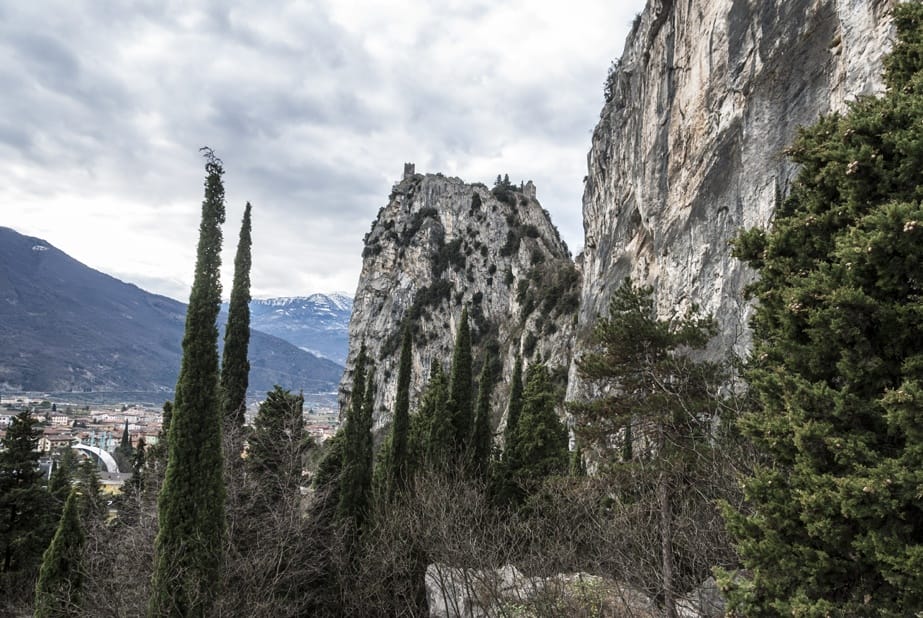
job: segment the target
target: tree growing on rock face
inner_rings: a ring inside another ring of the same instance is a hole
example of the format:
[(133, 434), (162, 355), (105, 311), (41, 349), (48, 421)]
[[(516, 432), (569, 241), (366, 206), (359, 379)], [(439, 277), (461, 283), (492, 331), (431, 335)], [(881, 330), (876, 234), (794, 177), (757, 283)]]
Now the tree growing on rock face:
[[(647, 491), (656, 494), (638, 504), (647, 504), (658, 522), (660, 545), (659, 592), (667, 617), (677, 616), (676, 597), (680, 593), (674, 511), (690, 492), (688, 480), (712, 448), (709, 430), (718, 411), (717, 391), (725, 379), (721, 365), (693, 358), (690, 353), (703, 350), (716, 331), (714, 321), (691, 312), (674, 319), (658, 319), (650, 287), (637, 287), (627, 278), (610, 300), (608, 317), (599, 320), (594, 327), (591, 350), (576, 361), (582, 378), (608, 387), (608, 395), (569, 405), (575, 417), (575, 431), (583, 443), (592, 445), (604, 457), (600, 464), (604, 471), (631, 482), (646, 478)], [(632, 448), (633, 439), (645, 448)], [(693, 492), (704, 493), (698, 487)]]
[(50, 545), (44, 554), (36, 586), (34, 617), (39, 618), (79, 615), (80, 595), (84, 577), (83, 568), (83, 556), (85, 537), (80, 521), (77, 490), (73, 489), (67, 499), (56, 531)]
[(803, 168), (786, 201), (777, 209), (770, 231), (750, 230), (736, 240), (736, 254), (760, 273), (748, 292), (759, 301), (753, 321), (754, 347), (745, 376), (759, 403), (742, 421), (742, 428), (769, 459), (744, 481), (747, 508), (727, 515), (744, 565), (753, 576), (730, 583), (732, 607), (746, 615), (858, 615), (905, 616), (923, 611), (923, 513), (920, 489), (923, 484), (923, 309), (920, 270), (923, 259), (923, 185), (920, 174), (923, 164), (923, 4), (898, 4), (894, 10), (898, 39), (886, 63), (884, 96), (857, 100), (845, 115), (833, 115), (802, 131), (788, 152)]
[(222, 441), (222, 412), (218, 386), (217, 318), (221, 300), (220, 257), (225, 210), (222, 163), (210, 149), (206, 149), (206, 178), (194, 282), (187, 311), (182, 360), (169, 427), (167, 467), (158, 502), (159, 524), (149, 615), (154, 616), (204, 616), (209, 614), (219, 590), (223, 556), (225, 522)]
[(248, 359), (250, 332), (250, 310), (251, 228), (251, 206), (249, 202), (245, 206), (234, 265), (234, 277), (229, 304), (221, 369), (220, 390), (223, 401), (224, 419), (228, 426), (239, 430), (243, 428), (250, 366)]

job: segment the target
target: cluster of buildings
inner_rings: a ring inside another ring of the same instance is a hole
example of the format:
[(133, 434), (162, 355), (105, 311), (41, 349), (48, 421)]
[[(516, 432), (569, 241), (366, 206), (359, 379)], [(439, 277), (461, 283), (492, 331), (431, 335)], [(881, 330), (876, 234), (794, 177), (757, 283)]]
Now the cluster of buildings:
[[(22, 395), (4, 399), (0, 404), (0, 438), (4, 435), (14, 416), (27, 409), (38, 422), (42, 432), (37, 449), (48, 457), (61, 449), (80, 445), (111, 453), (119, 446), (126, 427), (133, 447), (137, 447), (142, 439), (147, 446), (155, 445), (162, 430), (162, 409), (137, 404), (99, 405), (88, 405), (56, 401), (52, 402), (45, 398)], [(306, 431), (319, 443), (333, 436), (339, 427), (338, 413), (333, 409), (305, 410)], [(253, 404), (247, 414), (247, 418), (251, 423), (259, 405)]]

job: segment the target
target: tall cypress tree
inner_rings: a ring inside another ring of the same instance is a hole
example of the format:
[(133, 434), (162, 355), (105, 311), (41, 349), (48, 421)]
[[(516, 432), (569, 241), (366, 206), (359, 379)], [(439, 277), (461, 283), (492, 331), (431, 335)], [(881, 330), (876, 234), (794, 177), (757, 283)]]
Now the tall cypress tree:
[(923, 346), (923, 287), (920, 280), (923, 261), (923, 130), (923, 3), (898, 3), (894, 10), (898, 39), (886, 63), (884, 96), (857, 100), (845, 115), (833, 115), (802, 131), (788, 153), (803, 167), (787, 199), (776, 212), (770, 231), (751, 230), (738, 238), (735, 251), (760, 273), (749, 293), (759, 300), (753, 320), (754, 346), (746, 377), (759, 405), (741, 420), (743, 429), (768, 458), (743, 483), (748, 504), (744, 512), (730, 514), (730, 527), (750, 578), (737, 580), (730, 596), (735, 609), (745, 615), (910, 616), (923, 612)]
[(119, 445), (115, 450), (114, 455), (120, 472), (128, 471), (131, 466), (134, 453), (128, 428), (128, 421), (126, 420), (124, 424), (123, 431)]
[(462, 312), (453, 353), (451, 375), (449, 385), (449, 398), (447, 406), (453, 429), (453, 443), (452, 447), (455, 463), (463, 463), (463, 459), (467, 454), (470, 444), (473, 422), (473, 411), (472, 398), (473, 390), (471, 340), (467, 308)]
[(403, 491), (408, 481), (411, 468), (409, 446), (410, 421), (409, 412), (409, 394), (411, 377), (412, 347), (411, 332), (409, 326), (405, 326), (404, 331), (398, 372), (397, 389), (390, 439), (390, 456), (387, 462), (388, 472), (386, 480), (388, 497), (393, 498), (396, 493)]
[(517, 355), (512, 376), (507, 411), (507, 419), (504, 434), (504, 457), (509, 445), (513, 443), (513, 438), (522, 408), (523, 380), (523, 368), (521, 356)]
[(220, 257), (225, 210), (222, 163), (210, 149), (206, 149), (206, 176), (195, 276), (187, 312), (182, 359), (169, 428), (167, 469), (158, 502), (159, 530), (155, 545), (155, 560), (149, 611), (150, 616), (208, 616), (219, 589), (224, 558), (225, 500), (221, 430), (222, 414), (218, 388), (217, 318), (221, 300)]
[(251, 237), (251, 205), (248, 201), (245, 207), (234, 265), (234, 276), (228, 311), (228, 318), (225, 332), (220, 381), (226, 427), (238, 429), (243, 428), (250, 366), (248, 356), (250, 333), (250, 304)]
[(471, 441), (469, 469), (474, 477), (485, 482), (489, 476), (492, 445), (492, 436), (490, 414), (490, 401), (493, 388), (493, 379), (490, 369), (490, 363), (485, 358), (479, 380), (479, 389), (472, 437)]
[(369, 497), (371, 486), (371, 470), (372, 466), (370, 429), (371, 413), (368, 402), (371, 388), (371, 371), (369, 371), (369, 383), (367, 383), (366, 370), (367, 358), (364, 343), (356, 360), (350, 404), (345, 421), (344, 437), (337, 516), (342, 521), (350, 522), (357, 530), (361, 528), (368, 511)]
[(81, 589), (84, 575), (83, 554), (85, 538), (79, 515), (77, 490), (73, 489), (67, 499), (56, 531), (50, 545), (44, 554), (36, 585), (34, 618), (55, 618), (61, 616), (79, 615)]
[(434, 362), (431, 372), (431, 377), (424, 395), (419, 416), (419, 425), (426, 429), (425, 449), (422, 449), (423, 459), (428, 465), (443, 469), (450, 463), (454, 445), (454, 430), (448, 404), (449, 390), (448, 379), (438, 362)]

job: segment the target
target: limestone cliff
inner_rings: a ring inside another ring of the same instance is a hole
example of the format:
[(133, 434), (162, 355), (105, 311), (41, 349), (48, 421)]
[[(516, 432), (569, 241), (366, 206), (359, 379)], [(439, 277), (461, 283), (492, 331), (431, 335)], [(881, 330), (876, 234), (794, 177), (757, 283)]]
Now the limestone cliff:
[[(799, 126), (813, 123), (821, 114), (843, 109), (850, 99), (879, 90), (882, 55), (888, 50), (892, 30), (889, 18), (891, 0), (651, 0), (636, 21), (620, 61), (614, 65), (607, 84), (607, 100), (592, 138), (583, 200), (585, 239), (578, 345), (597, 315), (605, 314), (610, 293), (628, 276), (654, 286), (659, 312), (666, 317), (695, 303), (718, 319), (721, 329), (716, 351), (745, 352), (749, 345), (748, 322), (750, 311), (740, 292), (753, 275), (730, 256), (728, 243), (740, 229), (769, 223), (777, 201), (786, 194), (796, 170), (783, 154)], [(569, 394), (581, 391), (572, 367)]]
[(494, 410), (502, 410), (515, 357), (519, 352), (527, 359), (541, 354), (551, 366), (560, 368), (562, 381), (568, 366), (579, 291), (579, 277), (567, 249), (536, 198), (533, 183), (517, 186), (502, 184), (491, 190), (483, 184), (468, 184), (455, 177), (415, 174), (412, 165), (407, 165), (403, 179), (395, 185), (387, 205), (381, 209), (365, 241), (363, 266), (356, 292), (350, 324), (350, 351), (340, 389), (341, 411), (348, 400), (355, 362), (362, 341), (376, 367), (377, 391), (375, 403), (376, 426), (381, 427), (389, 420), (396, 390), (401, 322), (408, 318), (413, 325), (414, 340), (411, 403), (414, 407), (434, 360), (448, 366), (462, 307), (468, 306), (475, 352), (476, 372), (485, 357), (494, 364), (500, 383), (494, 394)]

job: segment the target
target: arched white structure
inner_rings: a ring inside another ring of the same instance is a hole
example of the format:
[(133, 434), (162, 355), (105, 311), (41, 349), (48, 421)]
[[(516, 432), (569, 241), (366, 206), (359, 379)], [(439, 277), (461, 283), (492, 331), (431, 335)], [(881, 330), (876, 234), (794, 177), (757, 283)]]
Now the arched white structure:
[(117, 473), (119, 472), (117, 464), (113, 457), (107, 452), (99, 448), (82, 444), (74, 444), (72, 448), (88, 452), (97, 456), (104, 464), (106, 466), (107, 472), (113, 473)]

